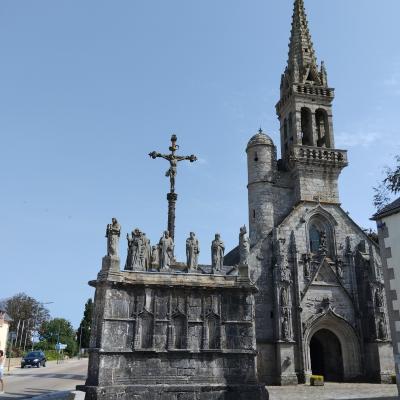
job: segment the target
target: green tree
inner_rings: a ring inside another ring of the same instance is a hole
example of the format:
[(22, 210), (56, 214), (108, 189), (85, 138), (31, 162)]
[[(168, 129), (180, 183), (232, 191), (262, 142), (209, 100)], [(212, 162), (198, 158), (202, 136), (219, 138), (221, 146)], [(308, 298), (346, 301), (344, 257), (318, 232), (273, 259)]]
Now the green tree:
[(42, 348), (53, 349), (58, 342), (67, 345), (65, 352), (72, 356), (77, 353), (77, 347), (75, 331), (69, 321), (63, 318), (55, 318), (49, 321), (45, 321), (39, 329), (40, 341)]
[(87, 348), (89, 347), (90, 339), (90, 332), (92, 320), (93, 312), (93, 302), (91, 298), (89, 298), (85, 304), (85, 307), (84, 314), (77, 332), (77, 337), (78, 337), (77, 341), (81, 343), (81, 347), (83, 348)]
[(385, 167), (384, 172), (385, 177), (381, 183), (376, 187), (373, 188), (375, 193), (374, 198), (374, 206), (379, 210), (381, 209), (391, 201), (391, 196), (400, 193), (400, 156), (396, 156), (395, 161), (396, 165), (392, 168), (388, 167)]
[(44, 307), (42, 303), (24, 293), (19, 293), (3, 301), (3, 305), (5, 310), (12, 320), (10, 324), (10, 332), (14, 332), (18, 333), (17, 341), (14, 343), (14, 347), (21, 344), (21, 347), (25, 345), (30, 346), (31, 342), (32, 332), (36, 332), (42, 324), (50, 318), (50, 315), (48, 309)]

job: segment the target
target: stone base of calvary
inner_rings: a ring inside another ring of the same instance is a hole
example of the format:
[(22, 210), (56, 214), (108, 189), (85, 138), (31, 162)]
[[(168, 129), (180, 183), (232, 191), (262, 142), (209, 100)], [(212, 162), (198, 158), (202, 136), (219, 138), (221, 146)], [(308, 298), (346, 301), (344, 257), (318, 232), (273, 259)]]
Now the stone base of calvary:
[[(224, 245), (218, 233), (211, 245), (212, 266), (198, 265), (199, 243), (193, 232), (186, 242), (187, 254), (186, 264), (176, 262), (173, 253), (173, 239), (166, 231), (151, 253), (148, 238), (138, 230), (128, 240), (129, 249), (124, 271), (120, 271), (120, 259), (118, 253), (118, 239), (122, 228), (114, 218), (107, 229), (108, 245), (108, 255), (103, 258), (102, 268), (96, 280), (88, 283), (96, 289), (87, 382), (77, 389), (87, 392), (84, 400), (266, 400), (268, 396), (264, 385), (258, 384), (256, 366), (255, 314), (254, 294), (258, 291), (248, 277), (247, 257), (249, 252), (249, 244), (245, 229), (241, 229), (240, 238), (241, 260), (239, 265), (229, 267), (223, 265)], [(176, 177), (176, 170), (168, 176)]]

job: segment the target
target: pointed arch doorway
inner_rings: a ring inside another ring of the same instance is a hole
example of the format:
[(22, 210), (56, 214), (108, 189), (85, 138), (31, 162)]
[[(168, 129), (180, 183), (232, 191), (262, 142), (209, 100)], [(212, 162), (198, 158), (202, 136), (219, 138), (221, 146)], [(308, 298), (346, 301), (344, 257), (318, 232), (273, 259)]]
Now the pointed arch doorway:
[(311, 370), (313, 375), (323, 375), (326, 381), (341, 382), (343, 381), (343, 363), (342, 350), (340, 342), (336, 335), (328, 329), (321, 329), (312, 336), (310, 343)]
[[(318, 371), (318, 362), (323, 365), (325, 374), (333, 371), (336, 379), (339, 371), (339, 378), (346, 382), (360, 379), (363, 369), (362, 369), (360, 345), (359, 339), (354, 329), (344, 318), (337, 314), (330, 308), (329, 308), (315, 315), (309, 319), (305, 326), (304, 341), (305, 346), (304, 350), (304, 370), (306, 382), (313, 373)], [(333, 360), (329, 360), (332, 353), (336, 356)], [(336, 357), (339, 353), (340, 357)]]

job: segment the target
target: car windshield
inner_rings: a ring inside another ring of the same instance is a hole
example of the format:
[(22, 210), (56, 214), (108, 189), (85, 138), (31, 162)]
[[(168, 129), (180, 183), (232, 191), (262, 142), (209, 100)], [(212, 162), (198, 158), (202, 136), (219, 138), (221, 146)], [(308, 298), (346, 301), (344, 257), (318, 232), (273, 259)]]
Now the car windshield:
[(36, 351), (37, 352), (30, 352), (25, 356), (28, 357), (40, 357), (40, 352)]

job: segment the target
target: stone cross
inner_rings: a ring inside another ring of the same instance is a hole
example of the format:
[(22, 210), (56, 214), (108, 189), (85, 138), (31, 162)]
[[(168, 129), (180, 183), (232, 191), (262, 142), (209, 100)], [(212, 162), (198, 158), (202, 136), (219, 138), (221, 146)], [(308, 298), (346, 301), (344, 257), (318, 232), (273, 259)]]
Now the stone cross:
[(170, 154), (162, 154), (154, 151), (148, 154), (152, 159), (161, 158), (167, 160), (170, 164), (170, 168), (166, 172), (165, 176), (169, 177), (170, 181), (170, 193), (167, 194), (168, 206), (168, 232), (172, 239), (174, 239), (175, 227), (175, 207), (178, 195), (175, 192), (175, 181), (177, 173), (177, 168), (178, 162), (186, 160), (193, 162), (197, 160), (197, 157), (193, 154), (189, 156), (179, 156), (175, 154), (179, 147), (180, 146), (176, 144), (177, 140), (177, 136), (172, 134), (171, 139)]

